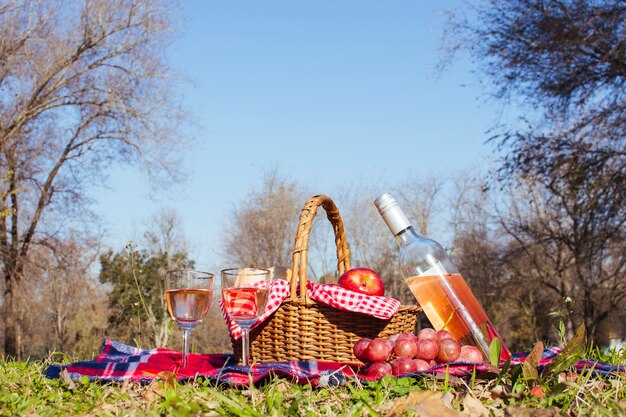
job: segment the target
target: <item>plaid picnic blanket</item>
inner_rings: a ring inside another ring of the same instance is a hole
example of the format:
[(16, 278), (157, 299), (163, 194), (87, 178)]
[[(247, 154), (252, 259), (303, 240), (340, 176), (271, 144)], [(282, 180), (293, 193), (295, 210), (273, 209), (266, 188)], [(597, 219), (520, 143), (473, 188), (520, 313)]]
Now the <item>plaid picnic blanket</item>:
[[(342, 310), (360, 313), (387, 320), (396, 314), (401, 305), (400, 301), (390, 297), (366, 295), (345, 289), (335, 284), (318, 284), (307, 280), (307, 293), (311, 299), (323, 304)], [(250, 328), (252, 329), (261, 324), (273, 314), (290, 294), (289, 283), (285, 280), (274, 280), (271, 284), (267, 305), (259, 320)], [(248, 309), (254, 311), (256, 307), (254, 300), (234, 300), (240, 303), (236, 305), (232, 302), (227, 301), (228, 305), (224, 305), (224, 300), (220, 298), (219, 305), (229, 330), (234, 339), (239, 339), (241, 335), (241, 328), (230, 317), (227, 311), (235, 309), (238, 311)]]
[[(180, 381), (202, 377), (228, 386), (247, 386), (251, 383), (256, 384), (272, 376), (284, 377), (294, 382), (316, 386), (335, 386), (344, 384), (349, 379), (356, 379), (366, 382), (375, 379), (364, 374), (364, 368), (357, 363), (352, 364), (317, 361), (299, 361), (256, 364), (249, 367), (237, 365), (233, 355), (223, 354), (189, 354), (189, 366), (185, 369), (179, 369), (181, 361), (181, 352), (160, 348), (148, 350), (136, 348), (107, 338), (103, 344), (101, 352), (94, 360), (74, 363), (67, 365), (51, 365), (43, 373), (50, 378), (59, 378), (62, 372), (67, 372), (70, 378), (79, 379), (86, 375), (90, 380), (111, 381), (137, 381), (147, 383), (159, 378), (165, 379), (164, 373), (174, 373)], [(483, 365), (458, 362), (446, 365), (438, 365), (421, 374), (447, 373), (461, 377), (471, 375), (475, 368), (477, 372), (488, 371)], [(626, 373), (626, 365), (612, 365), (583, 359), (575, 367), (578, 372), (588, 369), (603, 375)], [(540, 367), (550, 364), (561, 351), (560, 347), (552, 347), (544, 350), (540, 363)], [(521, 352), (513, 355), (511, 364), (516, 365), (524, 362), (528, 352)]]

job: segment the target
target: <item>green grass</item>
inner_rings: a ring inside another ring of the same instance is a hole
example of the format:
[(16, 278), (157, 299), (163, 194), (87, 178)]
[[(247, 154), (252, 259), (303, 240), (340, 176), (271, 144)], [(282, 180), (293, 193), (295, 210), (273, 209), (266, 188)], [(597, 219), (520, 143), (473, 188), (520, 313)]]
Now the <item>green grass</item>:
[[(259, 386), (248, 389), (218, 387), (204, 379), (180, 384), (174, 379), (156, 381), (150, 384), (124, 383), (106, 384), (88, 381), (85, 377), (79, 381), (45, 378), (42, 374), (47, 361), (18, 362), (2, 360), (0, 364), (0, 416), (61, 416), (72, 415), (95, 416), (193, 416), (325, 416), (408, 415), (443, 416), (448, 415), (473, 416), (485, 415), (502, 416), (514, 415), (543, 416), (626, 416), (626, 376), (601, 377), (562, 370), (555, 374), (545, 373), (536, 378), (525, 376), (522, 367), (509, 368), (498, 376), (482, 379), (478, 376), (462, 379), (447, 376), (398, 379), (391, 377), (366, 385), (354, 381), (343, 387), (319, 388), (297, 385), (283, 379), (273, 379)], [(616, 363), (626, 363), (624, 352), (607, 356), (590, 350), (587, 354)], [(530, 391), (536, 384), (546, 392), (542, 399), (532, 395)]]

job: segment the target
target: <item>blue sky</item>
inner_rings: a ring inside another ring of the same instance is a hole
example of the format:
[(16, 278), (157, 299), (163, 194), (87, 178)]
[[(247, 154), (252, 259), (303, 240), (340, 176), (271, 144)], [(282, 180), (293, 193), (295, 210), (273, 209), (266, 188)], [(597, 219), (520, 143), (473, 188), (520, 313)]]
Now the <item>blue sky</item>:
[(106, 243), (118, 251), (129, 240), (136, 240), (150, 217), (162, 207), (174, 208), (180, 214), (198, 266), (215, 270), (223, 266), (217, 254), (221, 226), (233, 205), (240, 203), (250, 189), (259, 185), (263, 171), (276, 166), (280, 173), (319, 193), (331, 194), (337, 187), (366, 182), (380, 186), (380, 191), (410, 175), (449, 174), (465, 169), (480, 169), (491, 156), (492, 148), (484, 143), (488, 130), (501, 116), (499, 106), (484, 102), (487, 93), (470, 62), (461, 58), (442, 72), (436, 69), (440, 61), (446, 10), (463, 7), (462, 1), (256, 1), (196, 1), (183, 2), (179, 16), (185, 24), (170, 53), (172, 67), (192, 81), (182, 89), (183, 105), (196, 121), (189, 129), (195, 136), (194, 146), (183, 151), (189, 178), (174, 191), (153, 196), (144, 176), (125, 167), (112, 172), (110, 188), (95, 194), (107, 234)]

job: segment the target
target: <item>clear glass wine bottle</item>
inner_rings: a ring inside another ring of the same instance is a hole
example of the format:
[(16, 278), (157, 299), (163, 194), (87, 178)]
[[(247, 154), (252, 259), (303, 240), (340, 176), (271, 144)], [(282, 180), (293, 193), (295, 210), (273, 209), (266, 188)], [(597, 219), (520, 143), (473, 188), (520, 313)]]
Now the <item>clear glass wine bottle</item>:
[(481, 305), (443, 248), (436, 242), (417, 234), (392, 195), (386, 193), (377, 198), (374, 203), (389, 228), (396, 238), (400, 248), (399, 260), (401, 273), (407, 284), (435, 330), (448, 330), (460, 343), (473, 345), (481, 350), (485, 358), (489, 358), (490, 345), (494, 338), (500, 339), (502, 346), (501, 359), (507, 359), (512, 355), (490, 321)]

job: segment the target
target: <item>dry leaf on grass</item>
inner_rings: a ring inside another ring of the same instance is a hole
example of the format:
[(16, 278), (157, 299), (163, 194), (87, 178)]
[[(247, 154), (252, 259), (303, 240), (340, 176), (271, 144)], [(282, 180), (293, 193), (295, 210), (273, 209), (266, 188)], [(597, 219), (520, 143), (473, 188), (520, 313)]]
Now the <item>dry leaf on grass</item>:
[(481, 401), (469, 395), (466, 395), (462, 402), (463, 408), (463, 414), (472, 417), (489, 417), (489, 410), (483, 405)]
[(63, 369), (60, 374), (61, 378), (67, 386), (69, 390), (73, 392), (76, 388), (76, 385), (69, 375), (69, 374), (66, 369)]
[(463, 417), (463, 414), (458, 411), (451, 409), (446, 403), (446, 399), (443, 393), (436, 391), (412, 391), (407, 397), (401, 398), (394, 402), (389, 412), (389, 417), (401, 415), (408, 410), (412, 410), (421, 417)]
[(175, 373), (167, 371), (162, 371), (157, 374), (158, 377), (164, 381), (164, 384), (167, 389), (172, 389), (176, 388), (178, 381), (178, 380)]
[(160, 401), (165, 398), (165, 390), (161, 384), (152, 383), (145, 388), (142, 392), (142, 398), (149, 404)]

